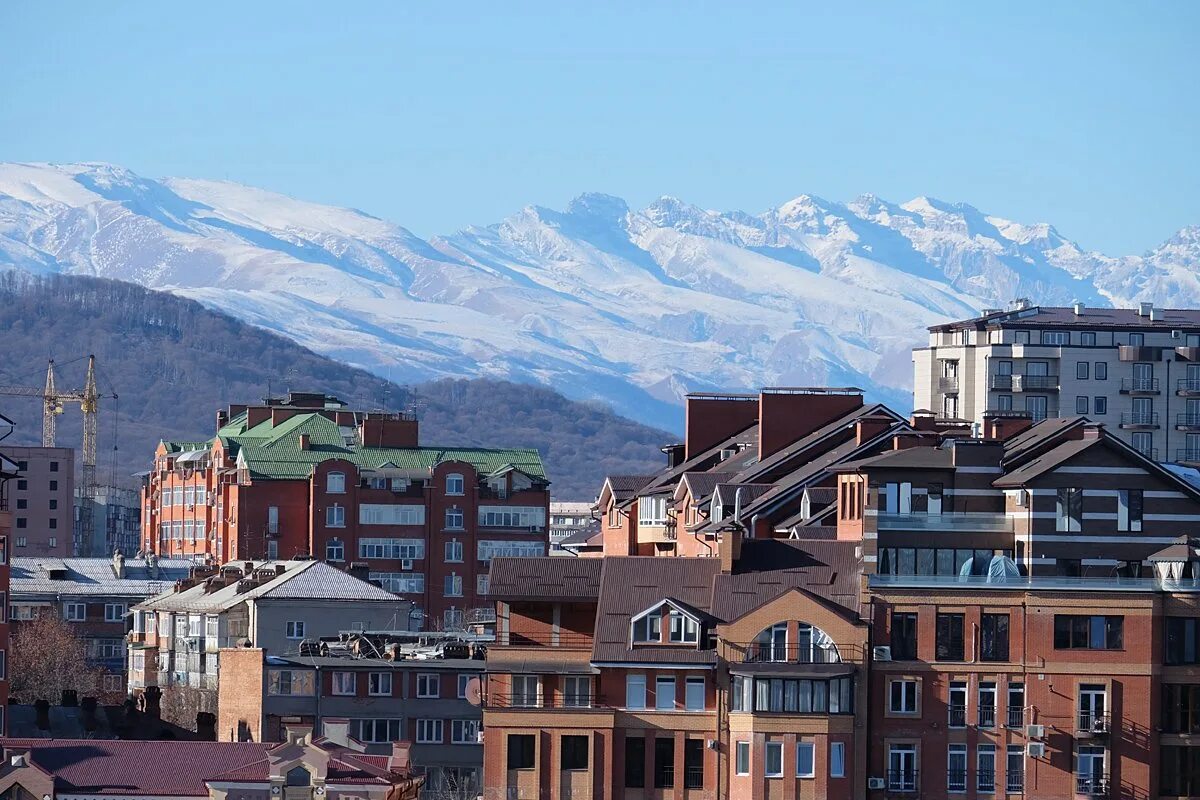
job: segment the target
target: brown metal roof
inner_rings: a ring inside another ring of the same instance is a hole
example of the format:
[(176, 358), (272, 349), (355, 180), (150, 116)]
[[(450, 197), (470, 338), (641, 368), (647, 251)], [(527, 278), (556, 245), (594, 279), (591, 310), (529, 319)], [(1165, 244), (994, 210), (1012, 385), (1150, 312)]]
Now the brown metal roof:
[(489, 598), (502, 601), (554, 599), (580, 601), (595, 600), (599, 594), (604, 559), (587, 558), (539, 557), (500, 557), (492, 560), (488, 591)]

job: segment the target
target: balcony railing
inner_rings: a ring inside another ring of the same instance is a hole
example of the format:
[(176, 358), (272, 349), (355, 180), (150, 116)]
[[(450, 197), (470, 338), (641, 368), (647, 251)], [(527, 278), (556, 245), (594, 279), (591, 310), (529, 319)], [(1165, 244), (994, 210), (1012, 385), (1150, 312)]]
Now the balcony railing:
[(874, 589), (903, 588), (972, 589), (1000, 589), (1009, 590), (1015, 587), (1030, 589), (1105, 591), (1137, 591), (1200, 592), (1200, 578), (1163, 579), (1157, 578), (1130, 578), (1115, 576), (1092, 577), (1048, 576), (1020, 576), (1001, 580), (991, 579), (985, 575), (956, 576), (952, 575), (902, 575), (877, 574), (869, 576), (869, 586)]
[(1138, 378), (1123, 378), (1121, 381), (1120, 392), (1124, 394), (1160, 394), (1160, 384), (1158, 379), (1154, 378)]
[(1148, 459), (1155, 461), (1159, 461), (1159, 451), (1157, 448), (1147, 447), (1135, 447), (1134, 449), (1143, 456)]
[(962, 792), (966, 791), (967, 781), (967, 771), (954, 769), (947, 772), (947, 790), (953, 792)]
[(487, 696), (485, 706), (491, 708), (518, 709), (574, 709), (607, 708), (608, 705), (601, 696), (593, 694), (570, 693), (545, 695), (531, 695), (527, 693), (491, 693)]
[(1177, 414), (1176, 425), (1177, 429), (1200, 429), (1200, 414), (1188, 413)]
[(1200, 462), (1200, 448), (1181, 448), (1176, 450), (1176, 461), (1185, 462)]
[(1021, 728), (1024, 724), (1024, 706), (1008, 706), (1006, 717), (1006, 726), (1012, 728)]
[(966, 726), (966, 705), (951, 704), (948, 708), (948, 726), (955, 728), (962, 728)]
[(804, 646), (792, 645), (751, 643), (745, 647), (742, 663), (782, 663), (817, 664), (862, 661), (862, 650), (852, 645), (844, 645), (836, 649), (832, 647), (826, 648), (813, 645)]
[(1194, 394), (1200, 394), (1200, 379), (1196, 378), (1184, 378), (1177, 381), (1177, 394), (1183, 395)]
[(976, 772), (976, 790), (983, 793), (989, 793), (994, 792), (995, 786), (995, 774), (994, 770), (988, 769), (978, 769)]
[(958, 377), (948, 377), (944, 376), (939, 378), (938, 383), (939, 392), (946, 393), (958, 392), (959, 382)]
[(1008, 391), (1012, 389), (1013, 385), (1013, 376), (1010, 374), (998, 374), (990, 376), (989, 387), (993, 390)]
[(1120, 421), (1121, 428), (1155, 428), (1159, 427), (1159, 414), (1156, 412), (1129, 412), (1121, 414)]
[(591, 634), (571, 632), (562, 632), (540, 631), (536, 632), (504, 631), (497, 635), (496, 646), (548, 648), (591, 649), (593, 642), (593, 638)]
[(903, 793), (914, 793), (918, 791), (918, 772), (915, 768), (911, 770), (889, 770), (887, 774), (887, 790), (890, 792)]
[(1088, 735), (1102, 735), (1110, 732), (1110, 717), (1108, 713), (1082, 710), (1077, 714), (1077, 733)]
[(654, 770), (654, 784), (655, 788), (674, 788), (674, 765), (657, 765)]
[(882, 513), (877, 516), (877, 530), (951, 531), (956, 532), (1010, 532), (1014, 528), (1012, 519), (1003, 514), (981, 513), (947, 513), (939, 514), (917, 513), (902, 514), (890, 513)]
[(1014, 375), (1012, 387), (1014, 391), (1057, 391), (1059, 387), (1059, 375)]
[(978, 709), (978, 726), (984, 728), (991, 728), (995, 727), (996, 719), (996, 710), (994, 706), (981, 705)]
[(1103, 797), (1109, 795), (1109, 779), (1107, 775), (1101, 775), (1091, 774), (1089, 775), (1076, 775), (1076, 793), (1092, 797)]
[(704, 769), (702, 765), (685, 766), (685, 789), (702, 789), (704, 784)]
[(1024, 780), (1024, 774), (1023, 769), (1010, 766), (1007, 770), (1005, 784), (1007, 793), (1018, 793), (1023, 792)]

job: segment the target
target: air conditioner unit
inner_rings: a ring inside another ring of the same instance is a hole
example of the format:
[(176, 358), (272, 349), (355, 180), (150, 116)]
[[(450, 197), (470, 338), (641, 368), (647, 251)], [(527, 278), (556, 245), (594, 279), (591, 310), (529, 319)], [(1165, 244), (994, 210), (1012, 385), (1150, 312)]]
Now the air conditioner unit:
[(1026, 751), (1027, 755), (1031, 758), (1045, 758), (1046, 746), (1044, 742), (1030, 742), (1027, 744)]
[(872, 649), (873, 661), (892, 661), (891, 646), (877, 646)]
[(1038, 724), (1031, 724), (1026, 726), (1026, 738), (1037, 739), (1044, 738), (1045, 734), (1045, 726)]
[(884, 778), (874, 777), (870, 777), (868, 780), (868, 789), (873, 790), (883, 790), (886, 786), (886, 782)]
[(1175, 339), (1179, 339), (1183, 338), (1183, 331), (1178, 329), (1171, 330), (1171, 338)]
[(412, 570), (414, 567), (413, 561), (409, 559), (405, 559), (401, 561), (401, 568), (404, 570)]

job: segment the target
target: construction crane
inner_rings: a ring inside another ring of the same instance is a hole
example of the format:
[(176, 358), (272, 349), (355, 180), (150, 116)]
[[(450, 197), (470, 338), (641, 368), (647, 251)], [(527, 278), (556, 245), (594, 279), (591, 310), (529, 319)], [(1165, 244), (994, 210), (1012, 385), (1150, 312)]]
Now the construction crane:
[(81, 510), (81, 534), (78, 546), (79, 555), (90, 555), (95, 526), (94, 511), (94, 502), (97, 492), (96, 466), (99, 395), (95, 375), (95, 355), (89, 355), (85, 386), (81, 391), (58, 390), (55, 383), (55, 363), (53, 359), (49, 360), (44, 388), (12, 386), (0, 386), (0, 395), (31, 397), (40, 397), (43, 402), (42, 447), (56, 447), (57, 416), (64, 412), (65, 403), (79, 402), (83, 418), (82, 469), (79, 493), (84, 506)]

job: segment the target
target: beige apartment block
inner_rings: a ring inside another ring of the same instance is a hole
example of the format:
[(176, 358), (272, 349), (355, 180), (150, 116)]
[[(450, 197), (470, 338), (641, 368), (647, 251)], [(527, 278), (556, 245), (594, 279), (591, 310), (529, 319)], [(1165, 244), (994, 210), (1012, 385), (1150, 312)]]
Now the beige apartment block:
[(1146, 302), (1135, 309), (1033, 306), (1021, 299), (1005, 310), (985, 310), (980, 317), (930, 327), (928, 347), (914, 348), (914, 402), (916, 409), (927, 409), (938, 415), (982, 424), (985, 411), (1029, 412), (1034, 420), (1081, 415), (1101, 424), (1147, 456), (1159, 461), (1200, 461), (1200, 310), (1159, 309)]

